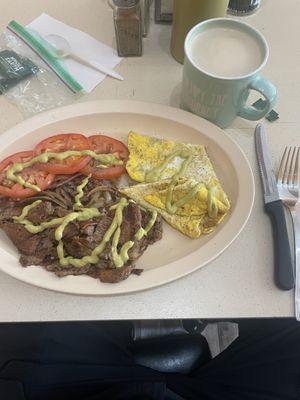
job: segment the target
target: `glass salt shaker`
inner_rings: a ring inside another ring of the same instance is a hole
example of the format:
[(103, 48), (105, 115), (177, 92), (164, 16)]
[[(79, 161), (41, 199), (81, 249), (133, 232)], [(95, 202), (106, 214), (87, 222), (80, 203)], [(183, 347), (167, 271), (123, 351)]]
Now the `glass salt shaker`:
[(140, 1), (138, 0), (113, 0), (114, 10), (114, 22), (116, 37), (118, 55), (122, 57), (138, 56), (142, 56), (142, 21)]

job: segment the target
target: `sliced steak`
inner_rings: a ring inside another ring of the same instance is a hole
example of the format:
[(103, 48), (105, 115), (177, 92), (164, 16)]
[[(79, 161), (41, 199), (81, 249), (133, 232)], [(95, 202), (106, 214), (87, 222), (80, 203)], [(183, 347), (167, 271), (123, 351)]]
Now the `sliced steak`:
[(100, 280), (101, 281), (107, 283), (116, 283), (124, 280), (127, 279), (132, 272), (135, 266), (131, 265), (127, 265), (120, 268), (109, 268), (99, 269), (98, 272), (97, 276)]
[(54, 263), (50, 264), (44, 267), (49, 271), (54, 272), (57, 276), (62, 277), (70, 275), (83, 275), (88, 274), (89, 270), (91, 269), (91, 265), (89, 264), (79, 268), (75, 267), (62, 268), (58, 262), (57, 261)]
[(43, 201), (29, 211), (27, 218), (30, 221), (35, 225), (39, 225), (43, 222), (51, 220), (54, 216), (55, 208), (51, 202), (47, 201)]
[(93, 236), (98, 225), (99, 224), (95, 221), (88, 221), (80, 225), (81, 232), (87, 236), (93, 237), (91, 236)]
[[(99, 268), (95, 266), (88, 264), (83, 267), (79, 268), (75, 267), (63, 268), (57, 263), (53, 263), (44, 267), (49, 271), (53, 272), (60, 277), (64, 277), (70, 275), (82, 275), (86, 274), (103, 282), (108, 283), (116, 283), (121, 281), (127, 279), (129, 275), (135, 271), (134, 267), (132, 265), (128, 265), (121, 268)], [(136, 270), (139, 272), (141, 270)]]
[[(152, 244), (162, 239), (162, 217), (158, 214), (155, 222), (152, 228), (148, 233), (147, 236), (147, 245)], [(142, 222), (143, 226), (146, 226), (151, 218), (151, 214), (144, 211), (143, 212), (143, 218)]]
[[(138, 241), (135, 241), (134, 246), (129, 250), (128, 254), (131, 261), (137, 260), (144, 252), (147, 248), (149, 244), (153, 244), (154, 243), (162, 238), (162, 219), (160, 215), (158, 215), (156, 220), (152, 228), (148, 233), (148, 234)], [(152, 215), (148, 212), (142, 211), (142, 221), (141, 223), (143, 227), (146, 227)]]
[(38, 235), (34, 235), (30, 233), (25, 229), (23, 225), (12, 222), (6, 222), (1, 224), (1, 227), (16, 247), (17, 247), (21, 254), (32, 255), (36, 254), (38, 245), (40, 239)]
[(124, 210), (123, 215), (123, 219), (121, 227), (121, 233), (120, 237), (119, 244), (122, 245), (128, 241), (133, 240), (135, 234), (142, 226), (142, 215), (140, 207), (138, 207), (135, 203), (131, 202), (130, 201), (128, 205)]
[(42, 260), (39, 256), (27, 255), (22, 254), (20, 257), (19, 261), (20, 263), (23, 267), (32, 266), (38, 266), (42, 264), (43, 262), (43, 258)]
[(83, 231), (86, 235), (86, 241), (90, 243), (95, 247), (95, 244), (100, 244), (104, 236), (112, 222), (114, 217), (114, 212), (110, 210), (107, 214), (102, 217), (93, 220), (93, 223), (95, 223), (94, 229), (93, 233), (90, 229)]
[[(109, 212), (109, 213), (97, 219), (92, 220), (89, 223), (85, 222), (80, 223), (79, 228), (79, 235), (68, 237), (64, 242), (64, 246), (67, 253), (73, 257), (77, 258), (81, 258), (87, 255), (90, 255), (95, 247), (100, 244), (104, 236), (112, 222), (114, 214), (113, 212)], [(110, 251), (110, 247), (111, 246), (107, 245), (108, 248), (103, 251), (100, 258), (108, 258), (108, 254)]]
[(53, 229), (46, 229), (40, 236), (40, 240), (38, 245), (38, 249), (37, 249), (39, 257), (43, 258), (43, 260), (47, 261), (48, 264), (49, 260), (57, 259), (57, 243), (53, 236)]
[(57, 245), (56, 241), (52, 237), (52, 230), (47, 230), (37, 235), (32, 236), (37, 239), (35, 243), (32, 238), (24, 242), (24, 251), (20, 251), (21, 249), (19, 245), (19, 250), (22, 254), (20, 259), (20, 263), (24, 266), (33, 265), (46, 265), (56, 260), (57, 260)]
[(13, 206), (11, 207), (7, 207), (2, 209), (0, 208), (1, 211), (0, 216), (0, 223), (1, 225), (1, 221), (10, 220), (14, 219), (12, 218), (20, 215), (22, 211), (22, 207), (19, 207)]
[(1, 211), (7, 208), (11, 208), (16, 206), (16, 201), (14, 199), (3, 196), (0, 196), (0, 207)]
[(66, 253), (71, 256), (75, 258), (81, 258), (83, 257), (91, 254), (91, 250), (89, 246), (88, 247), (89, 244), (85, 238), (79, 236), (75, 236), (68, 240), (64, 241), (64, 248)]
[[(53, 272), (60, 277), (71, 275), (81, 275), (86, 274), (103, 282), (114, 283), (124, 280), (132, 273), (138, 274), (142, 271), (134, 268), (134, 264), (147, 248), (151, 244), (162, 238), (162, 220), (159, 215), (150, 232), (140, 240), (135, 240), (134, 236), (141, 227), (145, 227), (149, 223), (152, 213), (142, 209), (135, 203), (130, 201), (123, 211), (121, 230), (117, 251), (120, 253), (122, 246), (129, 241), (134, 241), (134, 245), (128, 252), (129, 259), (124, 267), (118, 268), (114, 266), (112, 254), (112, 236), (102, 252), (96, 265), (89, 264), (79, 268), (71, 266), (63, 267), (59, 264), (57, 252), (57, 242), (55, 238), (56, 227), (47, 229), (37, 234), (32, 234), (27, 231), (22, 224), (14, 222), (13, 217), (20, 215), (24, 206), (40, 198), (42, 202), (29, 211), (27, 218), (35, 225), (66, 215), (73, 211), (74, 198), (77, 192), (77, 187), (85, 177), (76, 174), (73, 178), (66, 177), (51, 188), (29, 199), (17, 201), (0, 197), (0, 226), (18, 249), (20, 253), (20, 262), (22, 266), (40, 265)], [(64, 255), (80, 258), (91, 254), (96, 247), (101, 243), (115, 216), (115, 210), (110, 210), (110, 206), (118, 202), (120, 198), (120, 192), (110, 183), (90, 179), (84, 190), (84, 195), (81, 200), (82, 204), (89, 207), (99, 207), (102, 216), (86, 221), (72, 221), (65, 228), (63, 233)]]

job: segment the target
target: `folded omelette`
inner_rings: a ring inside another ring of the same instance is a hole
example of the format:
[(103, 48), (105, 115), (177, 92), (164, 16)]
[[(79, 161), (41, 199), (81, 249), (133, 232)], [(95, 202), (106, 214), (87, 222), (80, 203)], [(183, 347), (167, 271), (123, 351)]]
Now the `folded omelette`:
[(142, 135), (130, 131), (128, 138), (128, 147), (130, 155), (126, 167), (129, 176), (134, 180), (143, 183), (122, 189), (122, 192), (142, 206), (146, 208), (158, 211), (169, 224), (191, 238), (195, 238), (213, 231), (218, 223), (223, 220), (230, 208), (230, 203), (215, 173), (204, 146), (200, 145), (184, 144)]

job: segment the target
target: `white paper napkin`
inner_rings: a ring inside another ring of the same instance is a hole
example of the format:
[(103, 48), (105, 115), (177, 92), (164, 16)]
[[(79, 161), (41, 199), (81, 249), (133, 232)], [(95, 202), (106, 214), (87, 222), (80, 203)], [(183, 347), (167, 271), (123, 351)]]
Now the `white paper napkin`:
[[(99, 62), (104, 66), (112, 69), (122, 60), (114, 49), (98, 41), (86, 33), (67, 25), (44, 13), (30, 23), (27, 27), (36, 31), (43, 37), (50, 34), (56, 34), (65, 38), (69, 43), (73, 51), (88, 60)], [(60, 61), (83, 88), (86, 92), (90, 92), (104, 79), (106, 75), (93, 69), (81, 64), (71, 58), (67, 58)]]

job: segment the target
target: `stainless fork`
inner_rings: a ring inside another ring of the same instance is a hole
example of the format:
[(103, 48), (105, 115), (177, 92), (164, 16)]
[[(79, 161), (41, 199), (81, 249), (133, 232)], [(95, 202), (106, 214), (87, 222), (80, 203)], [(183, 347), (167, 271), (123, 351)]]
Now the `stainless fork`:
[(286, 147), (283, 154), (278, 172), (277, 185), (280, 198), (289, 209), (292, 217), (294, 235), (295, 261), (295, 311), (296, 319), (300, 321), (300, 221), (297, 213), (296, 206), (299, 201), (299, 157), (300, 147)]

